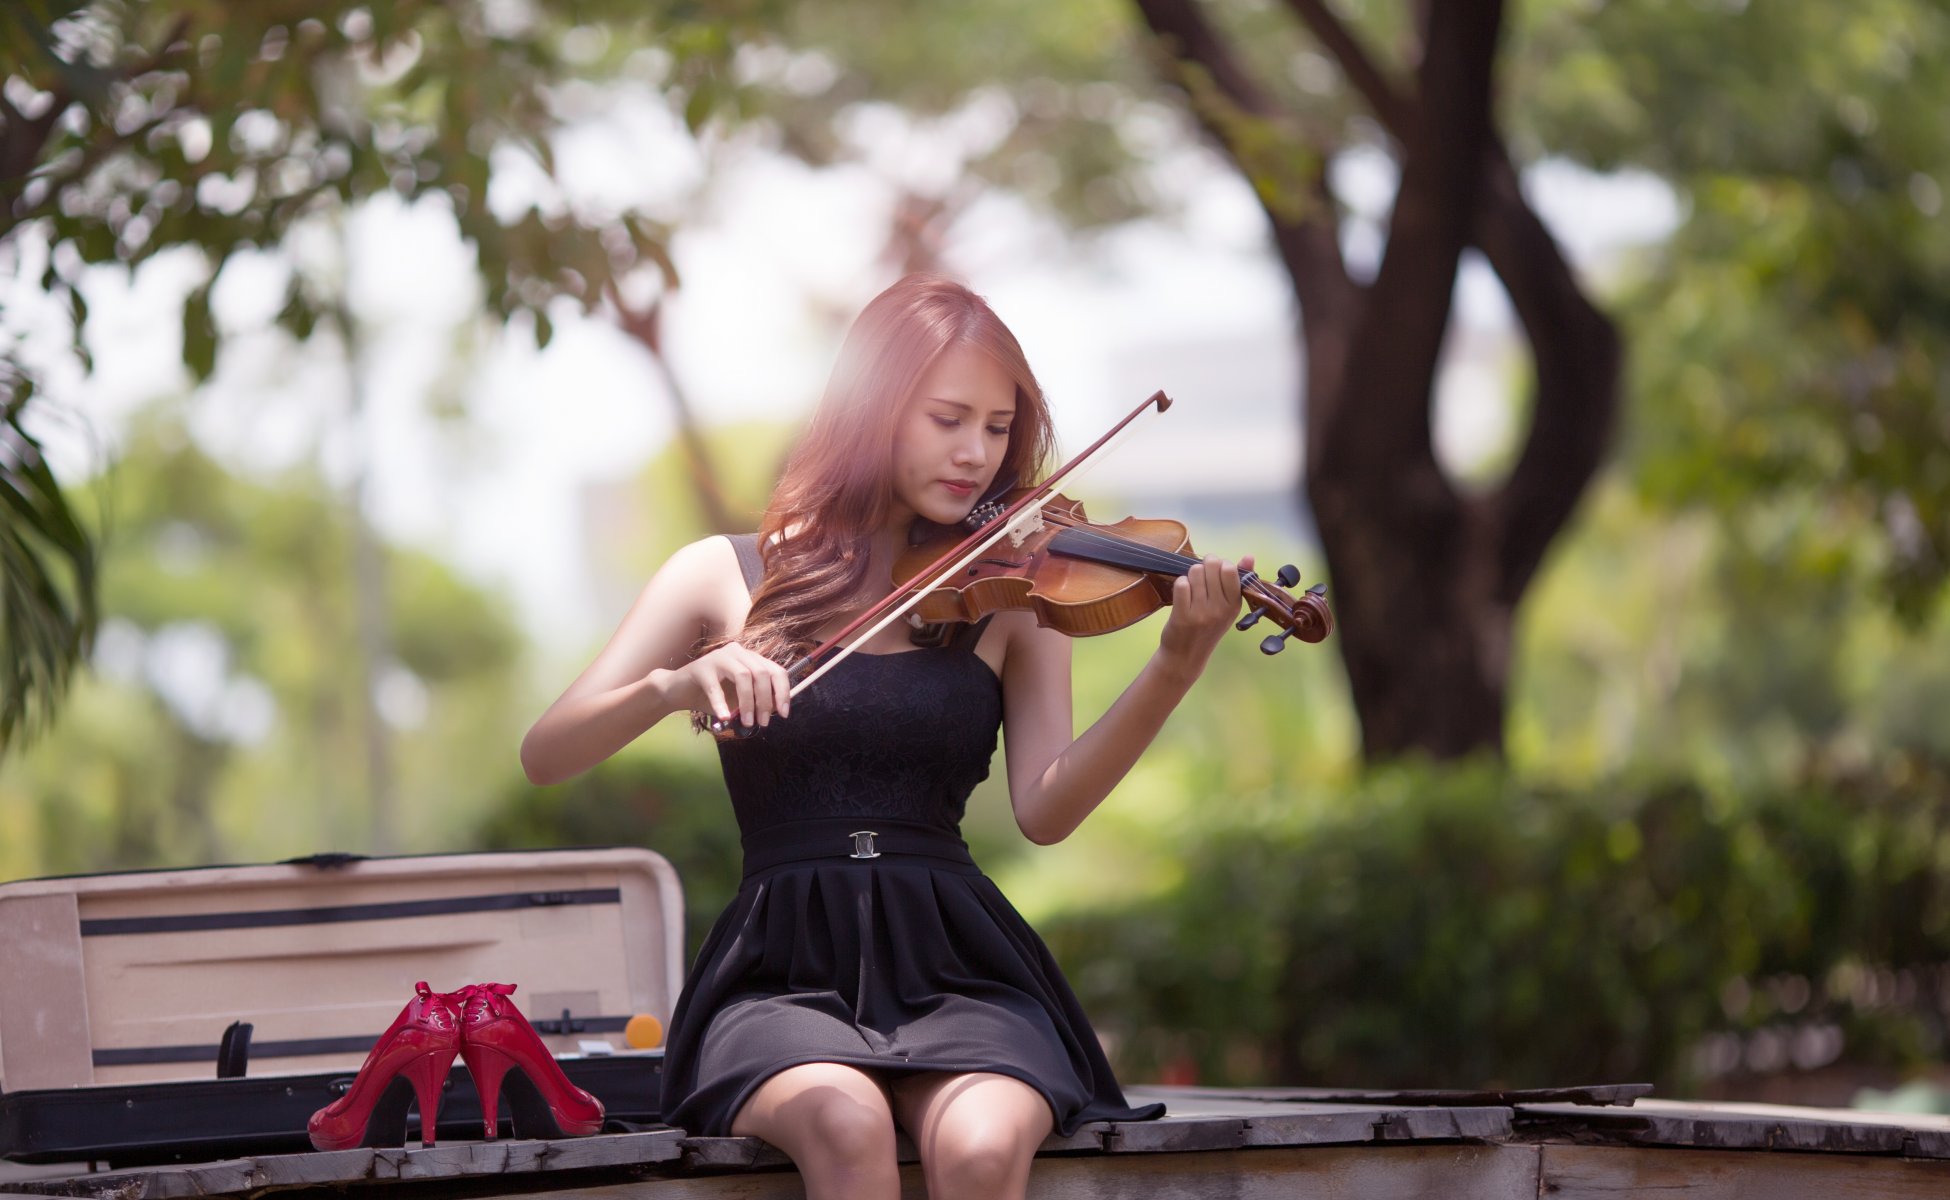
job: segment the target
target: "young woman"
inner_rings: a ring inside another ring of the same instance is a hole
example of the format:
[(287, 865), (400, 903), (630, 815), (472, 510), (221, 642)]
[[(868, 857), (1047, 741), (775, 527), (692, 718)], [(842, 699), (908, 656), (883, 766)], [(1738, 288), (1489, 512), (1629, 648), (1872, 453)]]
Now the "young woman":
[(1022, 1197), (1034, 1151), (1053, 1129), (1069, 1135), (1084, 1120), (1154, 1118), (1163, 1106), (1128, 1107), (1083, 1011), (1041, 941), (971, 860), (957, 832), (968, 794), (987, 774), (999, 729), (1005, 729), (1010, 803), (1023, 834), (1042, 845), (1066, 838), (1121, 780), (1196, 679), (1240, 606), (1239, 568), (1209, 558), (1176, 583), (1157, 651), (1111, 708), (1080, 737), (1073, 736), (1070, 641), (1021, 612), (998, 613), (919, 650), (908, 625), (893, 623), (793, 700), (784, 667), (890, 591), (892, 562), (914, 536), (962, 520), (997, 478), (1039, 479), (1052, 445), (1049, 412), (1017, 341), (980, 297), (942, 276), (905, 277), (870, 303), (851, 329), (826, 392), (773, 494), (758, 535), (706, 538), (680, 549), (655, 573), (605, 648), (526, 735), (521, 758), (531, 781), (550, 784), (587, 770), (672, 713), (737, 717), (753, 734), (718, 744), (743, 839), (745, 882), (702, 946), (672, 1019), (665, 1060), (664, 1119), (701, 1135), (757, 1135), (793, 1157), (812, 1197), (896, 1197), (896, 1125), (916, 1142), (931, 1197)]

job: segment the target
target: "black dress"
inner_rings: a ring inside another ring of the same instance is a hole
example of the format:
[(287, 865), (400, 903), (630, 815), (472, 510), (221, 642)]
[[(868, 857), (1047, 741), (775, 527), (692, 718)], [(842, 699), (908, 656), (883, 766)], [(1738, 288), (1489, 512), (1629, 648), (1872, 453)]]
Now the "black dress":
[[(854, 653), (794, 700), (791, 715), (747, 738), (720, 741), (721, 764), (744, 842), (744, 883), (702, 945), (675, 1008), (666, 1048), (662, 1098), (664, 1120), (700, 1135), (726, 1135), (737, 1112), (763, 1080), (788, 1066), (830, 1061), (889, 1073), (986, 1071), (1019, 1078), (1045, 1096), (1065, 1136), (1086, 1120), (1145, 1120), (1163, 1115), (1164, 1105), (1127, 1106), (1087, 1018), (1040, 938), (971, 860), (957, 830), (968, 796), (988, 772), (1001, 720), (1002, 688), (994, 672), (973, 652), (985, 622), (962, 630), (948, 646), (887, 654)], [(758, 578), (755, 536), (733, 537), (749, 586)]]

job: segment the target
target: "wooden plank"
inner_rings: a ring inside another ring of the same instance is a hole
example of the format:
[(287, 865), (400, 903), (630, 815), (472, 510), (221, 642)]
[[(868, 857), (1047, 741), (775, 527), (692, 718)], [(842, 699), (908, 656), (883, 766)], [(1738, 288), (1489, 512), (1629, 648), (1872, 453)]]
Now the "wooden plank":
[(1833, 1154), (1901, 1154), (1912, 1139), (1912, 1131), (1896, 1123), (1813, 1119), (1792, 1115), (1666, 1105), (1618, 1110), (1565, 1106), (1525, 1106), (1517, 1108), (1517, 1135), (1633, 1145), (1722, 1149), (1811, 1151)]
[(542, 1170), (573, 1170), (677, 1161), (684, 1136), (683, 1131), (673, 1128), (625, 1134), (615, 1134), (592, 1137), (552, 1140), (539, 1143), (544, 1159)]
[[(1376, 1147), (1273, 1148), (1164, 1155), (1118, 1155), (1039, 1158), (1032, 1168), (1027, 1194), (1033, 1200), (1218, 1200), (1295, 1200), (1296, 1196), (1337, 1200), (1376, 1197), (1401, 1200), (1535, 1200), (1538, 1196), (1538, 1149), (1530, 1146), (1462, 1144)], [(796, 1172), (778, 1171), (734, 1175), (698, 1176), (526, 1194), (521, 1200), (803, 1200), (805, 1186)], [(921, 1169), (911, 1163), (901, 1168), (902, 1200), (927, 1200)]]
[(1475, 1090), (1300, 1088), (1251, 1088), (1243, 1089), (1139, 1085), (1126, 1088), (1127, 1099), (1164, 1100), (1169, 1104), (1174, 1100), (1212, 1097), (1237, 1101), (1287, 1101), (1378, 1105), (1383, 1107), (1412, 1106), (1506, 1107), (1516, 1104), (1568, 1103), (1590, 1105), (1629, 1105), (1651, 1093), (1653, 1084), (1632, 1083), (1529, 1089)]
[(1114, 1127), (1112, 1122), (1098, 1121), (1080, 1124), (1076, 1132), (1066, 1138), (1054, 1133), (1047, 1137), (1038, 1150), (1038, 1154), (1077, 1153), (1103, 1153), (1106, 1149), (1106, 1139)]
[(1202, 1151), (1240, 1148), (1246, 1144), (1247, 1122), (1241, 1118), (1166, 1117), (1151, 1121), (1115, 1123), (1105, 1137), (1105, 1149), (1112, 1154)]
[(1195, 1151), (1264, 1146), (1344, 1144), (1383, 1141), (1486, 1140), (1507, 1137), (1512, 1129), (1510, 1108), (1395, 1108), (1337, 1105), (1285, 1105), (1277, 1112), (1262, 1116), (1168, 1116), (1151, 1122), (1115, 1123), (1106, 1139), (1106, 1148), (1113, 1153)]
[(1375, 1142), (1377, 1135), (1377, 1110), (1366, 1107), (1321, 1105), (1308, 1112), (1279, 1112), (1248, 1118), (1243, 1146), (1294, 1146)]
[(1393, 1147), (1384, 1152), (1368, 1147), (1270, 1148), (1137, 1158), (1127, 1157), (1038, 1161), (1032, 1169), (1028, 1195), (1036, 1200), (1119, 1200), (1133, 1196), (1171, 1200), (1292, 1200), (1296, 1197), (1387, 1197), (1394, 1200), (1534, 1200), (1537, 1196), (1537, 1152), (1533, 1146), (1471, 1145)]
[(1379, 1127), (1381, 1140), (1480, 1140), (1504, 1138), (1512, 1133), (1513, 1109), (1501, 1107), (1455, 1107), (1451, 1108), (1405, 1108), (1389, 1113)]
[(791, 1164), (788, 1156), (760, 1139), (752, 1137), (686, 1137), (680, 1142), (681, 1164), (684, 1169), (694, 1171), (723, 1170), (742, 1170)]
[(1920, 1157), (1950, 1159), (1950, 1132), (1938, 1130), (1912, 1130), (1909, 1143), (1905, 1147), (1904, 1154)]
[(1696, 1200), (1938, 1200), (1950, 1194), (1950, 1162), (1856, 1155), (1760, 1154), (1739, 1151), (1670, 1149), (1653, 1152), (1625, 1147), (1566, 1145), (1542, 1146), (1540, 1195), (1556, 1200), (1617, 1200), (1622, 1196), (1654, 1196)]
[[(715, 1171), (765, 1168), (790, 1165), (789, 1157), (760, 1139), (745, 1137), (684, 1137), (680, 1136), (681, 1167), (691, 1171)], [(1085, 1153), (1103, 1153), (1106, 1149), (1106, 1140), (1117, 1126), (1109, 1122), (1091, 1122), (1081, 1125), (1068, 1139), (1051, 1134), (1038, 1148), (1038, 1154)], [(918, 1162), (919, 1152), (905, 1133), (897, 1135), (896, 1155), (899, 1163)]]
[(626, 1167), (676, 1162), (683, 1136), (680, 1130), (665, 1130), (570, 1139), (448, 1143), (429, 1148), (384, 1148), (264, 1156), (185, 1166), (166, 1166), (62, 1178), (22, 1181), (8, 1185), (37, 1194), (151, 1200), (218, 1195), (281, 1187), (349, 1185), (399, 1181), (451, 1180), (557, 1171)]
[[(34, 1195), (44, 1200), (48, 1196), (88, 1197), (97, 1200), (141, 1200), (145, 1193), (143, 1180), (124, 1176), (84, 1176), (43, 1181), (13, 1182), (8, 1185), (21, 1190), (17, 1194)], [(88, 1185), (95, 1179), (102, 1179), (102, 1186), (97, 1189)]]
[(132, 1194), (150, 1200), (165, 1197), (217, 1194), (247, 1190), (250, 1185), (250, 1169), (248, 1163), (237, 1161), (203, 1165), (163, 1178), (174, 1186), (157, 1186), (157, 1176), (137, 1184)]
[(342, 1151), (259, 1156), (255, 1160), (254, 1187), (328, 1186), (348, 1181), (370, 1179), (373, 1175), (374, 1149), (355, 1148)]

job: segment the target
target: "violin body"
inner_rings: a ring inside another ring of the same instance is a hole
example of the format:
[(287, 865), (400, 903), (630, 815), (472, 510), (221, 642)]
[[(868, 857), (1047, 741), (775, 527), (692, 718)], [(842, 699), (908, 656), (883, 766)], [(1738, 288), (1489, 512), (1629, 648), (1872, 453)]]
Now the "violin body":
[[(1113, 524), (1091, 525), (1080, 502), (1057, 495), (1046, 504), (1044, 526), (1015, 545), (1007, 537), (926, 595), (913, 610), (924, 623), (973, 622), (1000, 610), (1029, 610), (1041, 626), (1073, 636), (1093, 636), (1127, 628), (1171, 602), (1172, 577), (1053, 552), (1051, 542), (1061, 530), (1083, 527), (1132, 543), (1175, 554), (1192, 554), (1188, 531), (1182, 523), (1166, 519), (1126, 518)], [(912, 580), (961, 539), (961, 532), (951, 529), (908, 548), (893, 566), (896, 581)], [(1019, 489), (1002, 497), (1006, 505), (1029, 489)]]
[[(964, 535), (952, 528), (909, 548), (893, 565), (897, 593), (932, 585), (913, 610), (924, 623), (973, 622), (999, 610), (1030, 610), (1040, 625), (1073, 636), (1092, 636), (1126, 628), (1171, 602), (1173, 581), (1198, 561), (1183, 523), (1167, 519), (1126, 518), (1113, 524), (1092, 524), (1077, 501), (1056, 494), (1043, 503), (1040, 526), (1003, 538), (945, 578), (932, 575)], [(1269, 614), (1288, 632), (1261, 643), (1266, 653), (1276, 653), (1286, 635), (1317, 643), (1331, 631), (1332, 619), (1320, 588), (1294, 598), (1249, 572), (1242, 576), (1242, 590), (1253, 608), (1237, 627), (1243, 630)], [(1002, 495), (996, 508), (1006, 508), (1032, 489), (1020, 489)], [(1288, 566), (1281, 571), (1279, 583), (1291, 587), (1299, 574)]]

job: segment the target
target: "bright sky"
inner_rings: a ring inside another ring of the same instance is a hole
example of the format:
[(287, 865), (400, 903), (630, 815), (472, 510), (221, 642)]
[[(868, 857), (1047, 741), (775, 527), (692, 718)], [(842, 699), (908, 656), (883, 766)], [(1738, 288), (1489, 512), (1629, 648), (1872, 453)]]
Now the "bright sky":
[[(605, 635), (621, 613), (597, 611), (580, 553), (578, 489), (633, 474), (669, 435), (667, 405), (646, 357), (603, 320), (563, 312), (551, 347), (536, 354), (528, 332), (479, 329), (470, 258), (444, 208), (380, 199), (359, 210), (344, 233), (317, 227), (283, 255), (234, 260), (213, 296), (218, 320), (229, 331), (216, 377), (187, 401), (196, 438), (236, 470), (276, 469), (313, 456), (341, 482), (369, 455), (372, 516), (386, 535), (426, 547), (515, 598), (524, 623), (548, 656), (578, 654)], [(820, 390), (843, 331), (817, 312), (854, 312), (889, 280), (879, 262), (894, 179), (933, 179), (955, 162), (954, 129), (916, 127), (885, 109), (861, 117), (866, 165), (817, 172), (765, 153), (720, 147), (710, 167), (651, 96), (634, 94), (563, 137), (559, 168), (572, 195), (601, 212), (633, 203), (685, 214), (673, 251), (684, 285), (667, 314), (666, 339), (674, 365), (706, 420), (803, 415)], [(1092, 239), (1074, 239), (1021, 204), (1001, 197), (979, 203), (953, 230), (949, 262), (1013, 327), (1050, 395), (1068, 451), (1148, 393), (1127, 394), (1132, 356), (1186, 346), (1163, 385), (1192, 412), (1222, 372), (1198, 369), (1200, 344), (1237, 356), (1245, 346), (1297, 380), (1289, 289), (1266, 244), (1264, 220), (1245, 185), (1211, 155), (1188, 149), (1163, 170), (1186, 201), (1182, 222), (1147, 221)], [(0, 322), (23, 334), (49, 385), (37, 422), (64, 481), (78, 482), (110, 460), (129, 412), (188, 386), (180, 361), (180, 301), (204, 269), (192, 251), (157, 257), (138, 271), (95, 269), (86, 283), (96, 370), (86, 378), (65, 353), (66, 315), (38, 291), (45, 249), (28, 243), (0, 250)], [(1545, 163), (1526, 178), (1536, 204), (1582, 266), (1663, 236), (1678, 218), (1673, 196), (1651, 178), (1600, 178), (1566, 164)], [(349, 249), (351, 301), (366, 330), (359, 373), (367, 418), (363, 428), (348, 419), (352, 383), (341, 351), (264, 332), (292, 259), (335, 279)], [(1509, 433), (1503, 384), (1463, 372), (1445, 381), (1438, 408), (1440, 439), (1452, 461), (1467, 461)], [(1357, 213), (1383, 215), (1394, 188), (1392, 167), (1377, 153), (1339, 162), (1334, 183)], [(1494, 337), (1512, 337), (1508, 307), (1488, 270), (1471, 262), (1458, 286), (1462, 320)], [(1253, 425), (1254, 434), (1298, 449), (1298, 421), (1290, 398)], [(512, 163), (498, 170), (492, 202), (513, 211), (538, 192)], [(1379, 225), (1353, 221), (1346, 246), (1358, 268), (1379, 253)], [(458, 424), (434, 415), (443, 393), (470, 415)]]

